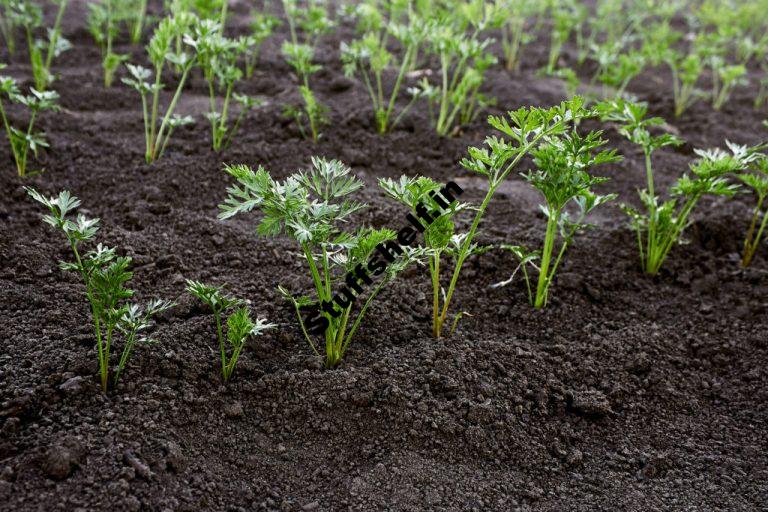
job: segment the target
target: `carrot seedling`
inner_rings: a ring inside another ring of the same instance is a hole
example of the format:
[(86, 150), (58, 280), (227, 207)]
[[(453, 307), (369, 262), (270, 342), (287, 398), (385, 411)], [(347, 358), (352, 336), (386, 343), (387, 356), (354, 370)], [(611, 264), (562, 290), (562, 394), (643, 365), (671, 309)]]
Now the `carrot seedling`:
[(317, 142), (321, 136), (319, 127), (330, 123), (327, 114), (329, 109), (317, 99), (310, 86), (309, 77), (320, 70), (322, 66), (312, 63), (314, 51), (311, 46), (304, 44), (295, 44), (286, 41), (282, 47), (282, 52), (288, 63), (295, 71), (300, 83), (299, 91), (303, 101), (303, 106), (287, 105), (284, 112), (287, 117), (293, 118), (299, 128), (302, 137), (311, 138), (313, 142)]
[[(445, 136), (458, 131), (461, 126), (474, 120), (482, 109), (495, 102), (480, 92), (486, 70), (496, 63), (496, 58), (487, 51), (492, 39), (480, 39), (481, 32), (500, 23), (499, 12), (489, 6), (487, 9), (478, 13), (472, 19), (455, 21), (450, 13), (446, 13), (436, 22), (428, 23), (425, 42), (427, 53), (437, 57), (440, 67), (439, 82), (433, 85), (425, 78), (420, 82), (416, 94), (427, 99), (432, 123), (438, 135)], [(477, 4), (481, 9), (483, 4)]]
[(553, 21), (552, 31), (550, 37), (550, 44), (547, 62), (545, 70), (547, 74), (553, 73), (558, 67), (558, 63), (563, 47), (573, 33), (579, 33), (582, 25), (587, 18), (589, 12), (587, 8), (579, 2), (572, 0), (564, 0), (559, 2), (552, 2), (550, 5), (550, 15)]
[(502, 46), (507, 70), (515, 72), (519, 69), (524, 49), (535, 37), (529, 25), (532, 19), (540, 15), (546, 4), (532, 0), (520, 0), (512, 2), (504, 2), (502, 6), (504, 17), (504, 21), (502, 25)]
[[(578, 233), (591, 226), (586, 221), (586, 216), (596, 208), (616, 198), (616, 194), (597, 195), (590, 189), (608, 179), (592, 176), (589, 171), (595, 166), (617, 162), (622, 159), (612, 150), (598, 150), (607, 142), (601, 138), (602, 132), (591, 132), (582, 137), (574, 128), (561, 135), (552, 137), (546, 142), (531, 152), (536, 169), (521, 175), (543, 196), (545, 204), (540, 207), (548, 220), (541, 251), (531, 252), (521, 246), (506, 246), (520, 261), (522, 266), (533, 265), (539, 273), (535, 295), (531, 294), (531, 285), (527, 271), (523, 269), (530, 301), (535, 308), (543, 308), (548, 302), (549, 290), (566, 250)], [(576, 212), (569, 212), (568, 208), (573, 203)], [(538, 267), (534, 263), (535, 259), (540, 261)]]
[[(364, 184), (340, 161), (313, 158), (311, 169), (291, 175), (282, 182), (274, 180), (262, 166), (255, 170), (245, 165), (226, 166), (225, 171), (238, 182), (228, 189), (228, 197), (219, 216), (224, 219), (256, 209), (263, 215), (257, 229), (259, 236), (274, 237), (284, 234), (296, 241), (301, 249), (301, 257), (306, 261), (314, 288), (314, 296), (296, 296), (280, 285), (277, 290), (294, 306), (302, 333), (314, 353), (324, 361), (326, 367), (333, 367), (341, 362), (375, 297), (389, 283), (416, 257), (393, 242), (397, 235), (391, 230), (360, 229), (353, 232), (342, 231), (340, 225), (365, 206), (348, 198)], [(353, 304), (365, 294), (364, 286), (373, 287), (356, 313)], [(341, 283), (346, 285), (334, 294), (334, 286)], [(320, 335), (324, 345), (313, 340), (313, 335)]]
[[(93, 240), (99, 228), (99, 219), (90, 219), (79, 213), (74, 220), (71, 215), (81, 202), (67, 191), (63, 191), (56, 197), (48, 198), (27, 186), (26, 190), (31, 197), (46, 207), (50, 213), (43, 216), (44, 222), (64, 233), (74, 256), (74, 262), (59, 262), (62, 270), (77, 272), (81, 275), (90, 309), (97, 346), (101, 387), (104, 393), (108, 390), (111, 372), (113, 386), (117, 385), (136, 343), (151, 343), (155, 341), (141, 333), (151, 326), (152, 317), (174, 306), (171, 301), (155, 299), (149, 302), (145, 308), (125, 301), (134, 295), (134, 291), (124, 287), (133, 276), (129, 269), (131, 258), (117, 255), (116, 250), (99, 244), (94, 249), (83, 253), (80, 244)], [(113, 345), (118, 334), (123, 334), (123, 346), (117, 366), (112, 373), (110, 368)]]
[[(34, 128), (40, 112), (45, 110), (58, 111), (60, 106), (56, 103), (60, 96), (54, 91), (46, 91), (42, 92), (30, 87), (30, 95), (22, 95), (19, 90), (16, 81), (12, 78), (5, 76), (0, 76), (0, 114), (19, 177), (24, 177), (29, 174), (28, 167), (28, 161), (30, 152), (37, 158), (39, 148), (49, 146), (43, 132), (35, 132)], [(3, 99), (4, 95), (10, 102), (22, 105), (29, 111), (29, 119), (25, 130), (14, 127), (7, 115)], [(0, 69), (6, 67), (0, 63)], [(31, 174), (38, 173), (43, 171), (35, 171)]]
[[(26, 1), (13, 2), (9, 5), (8, 14), (15, 25), (23, 28), (28, 49), (32, 73), (36, 90), (45, 91), (54, 79), (51, 69), (53, 59), (65, 51), (71, 48), (71, 43), (61, 35), (61, 23), (69, 0), (58, 0), (53, 3), (58, 4), (57, 14), (52, 28), (44, 27), (43, 18), (43, 9), (35, 2), (28, 0)], [(37, 38), (35, 33), (44, 28), (46, 29), (47, 41)]]
[[(379, 185), (387, 196), (407, 207), (414, 218), (422, 218), (426, 211), (433, 220), (424, 230), (423, 255), (427, 258), (432, 290), (432, 335), (438, 337), (440, 298), (444, 291), (440, 283), (441, 265), (445, 256), (456, 257), (466, 234), (455, 233), (454, 216), (462, 211), (472, 209), (469, 204), (452, 200), (453, 196), (448, 192), (447, 197), (439, 192), (444, 189), (442, 185), (427, 177), (412, 177), (403, 176), (397, 181), (388, 178), (379, 180)], [(487, 250), (474, 244), (470, 248), (470, 254), (476, 254)], [(454, 323), (453, 332), (458, 320), (458, 316)]]
[[(190, 73), (196, 61), (194, 52), (188, 53), (180, 49), (174, 49), (174, 40), (188, 31), (196, 22), (194, 16), (166, 17), (159, 23), (147, 47), (149, 58), (155, 73), (141, 66), (126, 65), (131, 77), (122, 79), (123, 83), (135, 89), (140, 94), (144, 123), (145, 145), (145, 161), (151, 164), (162, 156), (174, 131), (178, 127), (193, 123), (193, 119), (189, 116), (180, 117), (173, 114)], [(159, 110), (160, 94), (164, 86), (161, 80), (167, 63), (174, 65), (182, 71), (173, 96), (161, 119)]]
[(289, 27), (290, 37), (290, 42), (295, 45), (300, 44), (305, 44), (315, 50), (321, 37), (332, 32), (334, 25), (331, 15), (332, 3), (312, 1), (300, 6), (298, 0), (281, 0)]
[(753, 193), (756, 197), (756, 203), (745, 239), (741, 263), (742, 267), (749, 266), (762, 240), (768, 219), (768, 210), (766, 202), (768, 195), (768, 156), (761, 154), (749, 165), (748, 172), (741, 173), (737, 176)]
[(116, 72), (122, 63), (128, 60), (129, 55), (115, 53), (113, 49), (114, 40), (119, 33), (119, 25), (117, 0), (103, 0), (99, 2), (88, 2), (87, 28), (102, 51), (102, 66), (104, 74), (104, 87), (111, 87)]
[(747, 147), (727, 143), (730, 153), (719, 149), (694, 151), (698, 158), (688, 166), (692, 174), (680, 177), (671, 189), (672, 199), (661, 201), (655, 190), (651, 155), (655, 150), (665, 146), (683, 144), (680, 139), (670, 134), (652, 135), (650, 129), (665, 124), (661, 118), (647, 118), (647, 105), (618, 100), (598, 105), (604, 120), (623, 123), (618, 132), (642, 148), (645, 158), (647, 188), (640, 191), (640, 200), (646, 212), (622, 204), (622, 209), (629, 215), (632, 227), (636, 233), (641, 265), (647, 274), (657, 274), (672, 248), (679, 242), (684, 231), (690, 222), (690, 216), (698, 201), (705, 195), (731, 196), (736, 193), (737, 186), (727, 182), (726, 175), (745, 169), (758, 156)]
[(16, 35), (18, 24), (14, 15), (14, 9), (17, 3), (17, 0), (0, 0), (0, 33), (2, 36), (10, 56), (14, 56), (16, 49)]
[[(367, 32), (363, 37), (348, 44), (343, 42), (341, 46), (342, 59), (345, 75), (361, 77), (369, 94), (373, 107), (377, 131), (382, 134), (392, 130), (407, 112), (418, 98), (419, 94), (413, 94), (410, 100), (393, 119), (396, 103), (408, 71), (413, 67), (425, 36), (425, 23), (414, 15), (410, 17), (408, 24), (390, 23), (383, 36), (380, 32)], [(397, 68), (397, 76), (389, 94), (384, 90), (382, 74), (391, 67), (394, 61), (394, 56), (387, 48), (387, 35), (391, 35), (401, 45), (404, 50)]]
[[(209, 20), (201, 20), (194, 29), (194, 34), (186, 40), (196, 50), (197, 62), (208, 85), (210, 109), (206, 116), (211, 124), (213, 150), (218, 151), (230, 145), (244, 117), (250, 108), (261, 103), (254, 98), (234, 92), (235, 85), (243, 79), (243, 72), (238, 65), (238, 61), (243, 54), (242, 47), (236, 41), (223, 36), (221, 24)], [(228, 120), (232, 99), (241, 105), (240, 111), (233, 125), (229, 125)], [(223, 91), (224, 95), (220, 109), (218, 104), (217, 91)]]
[(252, 78), (257, 64), (261, 47), (263, 43), (274, 31), (281, 23), (279, 19), (263, 12), (253, 10), (251, 16), (253, 20), (250, 26), (251, 30), (250, 34), (237, 38), (237, 46), (244, 56), (244, 73), (246, 78)]
[(484, 148), (469, 147), (469, 157), (462, 160), (462, 166), (488, 180), (488, 189), (476, 212), (469, 230), (462, 240), (456, 256), (456, 261), (449, 285), (443, 298), (437, 322), (436, 337), (441, 337), (463, 264), (473, 251), (474, 241), (480, 222), (488, 206), (496, 191), (512, 171), (516, 169), (522, 160), (549, 138), (564, 133), (567, 127), (582, 119), (595, 116), (593, 110), (585, 108), (583, 98), (576, 97), (551, 108), (530, 107), (508, 112), (504, 117), (489, 116), (489, 124), (501, 133), (504, 137), (487, 136)]
[[(242, 300), (224, 295), (221, 288), (203, 284), (197, 281), (187, 280), (187, 291), (199, 299), (211, 309), (214, 315), (218, 342), (220, 350), (221, 371), (224, 382), (228, 382), (232, 375), (243, 348), (249, 337), (261, 335), (265, 331), (276, 326), (258, 318), (255, 322), (251, 319), (249, 308), (245, 306)], [(222, 320), (222, 314), (233, 308), (226, 321), (227, 329), (225, 338)], [(228, 342), (230, 348), (229, 352), (226, 346)]]

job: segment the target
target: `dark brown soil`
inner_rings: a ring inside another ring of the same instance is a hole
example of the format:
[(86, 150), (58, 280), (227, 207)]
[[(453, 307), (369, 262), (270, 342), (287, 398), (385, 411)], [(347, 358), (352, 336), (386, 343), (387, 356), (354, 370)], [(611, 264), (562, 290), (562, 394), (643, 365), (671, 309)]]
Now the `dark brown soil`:
[[(469, 261), (462, 275), (454, 309), (471, 312), (454, 336), (436, 342), (429, 334), (429, 284), (423, 269), (412, 268), (378, 298), (341, 368), (323, 371), (300, 336), (292, 309), (277, 295), (276, 285), (306, 290), (308, 274), (289, 239), (256, 239), (254, 215), (223, 222), (215, 218), (227, 184), (221, 162), (262, 164), (279, 178), (308, 165), (312, 154), (340, 158), (368, 184), (359, 197), (371, 205), (355, 222), (397, 228), (406, 214), (378, 191), (376, 178), (421, 173), (442, 181), (460, 179), (471, 201), (482, 197), (482, 182), (457, 165), (468, 145), (479, 145), (490, 130), (482, 119), (448, 140), (435, 137), (419, 109), (392, 135), (375, 135), (365, 87), (342, 76), (335, 37), (324, 41), (319, 56), (327, 67), (315, 80), (321, 98), (331, 106), (333, 122), (318, 145), (303, 140), (281, 116), (283, 102), (297, 98), (295, 83), (277, 50), (284, 34), (266, 44), (257, 76), (246, 84), (246, 92), (264, 95), (270, 104), (249, 116), (234, 146), (220, 154), (211, 153), (208, 126), (202, 115), (205, 92), (198, 78), (185, 93), (182, 111), (197, 114), (198, 124), (178, 132), (165, 158), (153, 166), (143, 165), (143, 139), (138, 97), (121, 83), (106, 91), (102, 85), (98, 50), (82, 26), (82, 1), (67, 14), (66, 34), (76, 46), (57, 63), (63, 111), (42, 120), (52, 148), (42, 157), (47, 173), (24, 181), (16, 179), (6, 143), (0, 144), (0, 220), (0, 510), (543, 510), (651, 510), (768, 511), (768, 319), (768, 250), (761, 249), (751, 269), (740, 270), (737, 256), (751, 206), (751, 197), (703, 202), (687, 235), (689, 244), (675, 248), (659, 277), (645, 277), (638, 269), (634, 240), (618, 207), (610, 206), (594, 219), (598, 227), (578, 239), (568, 253), (546, 311), (534, 311), (526, 302), (522, 282), (500, 289), (488, 288), (511, 273), (512, 258), (498, 250)], [(41, 209), (22, 192), (25, 183), (52, 194), (66, 188), (83, 200), (83, 211), (102, 220), (100, 239), (134, 258), (135, 287), (143, 299), (159, 295), (180, 303), (156, 325), (160, 345), (138, 349), (118, 390), (104, 396), (97, 387), (95, 350), (81, 281), (56, 266), (69, 256), (63, 239), (40, 222)], [(231, 384), (221, 386), (211, 316), (183, 292), (184, 277), (225, 284), (280, 328), (248, 345)], [(658, 153), (654, 162), (663, 187), (684, 171), (695, 147), (723, 146), (724, 140), (753, 144), (767, 137), (752, 106), (753, 88), (740, 88), (721, 113), (700, 102), (673, 125), (690, 144)], [(483, 243), (538, 243), (544, 232), (537, 197), (520, 178), (514, 176), (493, 201), (480, 230)], [(534, 45), (526, 52), (521, 73), (510, 74), (497, 67), (490, 72), (486, 91), (498, 99), (498, 112), (524, 105), (550, 105), (563, 99), (561, 83), (535, 77), (545, 60), (546, 45)], [(606, 135), (627, 159), (606, 173), (614, 178), (604, 187), (632, 203), (644, 180), (640, 154), (609, 127)], [(651, 72), (630, 87), (659, 114), (673, 120), (667, 71)], [(6, 70), (19, 79), (30, 75), (22, 54)], [(233, 6), (235, 24), (245, 25), (245, 2)], [(141, 59), (141, 48), (120, 47)]]

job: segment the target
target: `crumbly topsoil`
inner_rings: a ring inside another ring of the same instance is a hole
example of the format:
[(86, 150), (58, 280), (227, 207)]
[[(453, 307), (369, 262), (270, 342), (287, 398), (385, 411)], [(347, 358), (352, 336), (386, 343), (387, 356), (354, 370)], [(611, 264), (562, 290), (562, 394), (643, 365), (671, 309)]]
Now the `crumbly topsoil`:
[[(506, 279), (514, 266), (510, 256), (496, 250), (467, 262), (455, 298), (455, 311), (469, 311), (454, 336), (436, 341), (429, 336), (430, 289), (424, 268), (409, 270), (377, 299), (342, 366), (323, 371), (300, 336), (292, 309), (276, 293), (278, 283), (296, 291), (308, 289), (308, 274), (291, 241), (256, 238), (254, 216), (222, 222), (215, 217), (227, 185), (221, 162), (262, 164), (277, 178), (309, 165), (312, 154), (342, 159), (368, 184), (359, 197), (371, 205), (350, 224), (399, 228), (406, 212), (382, 197), (376, 179), (419, 173), (444, 181), (455, 179), (468, 191), (462, 199), (479, 200), (484, 183), (457, 165), (468, 145), (479, 145), (490, 130), (482, 118), (453, 138), (438, 139), (428, 127), (427, 110), (419, 108), (392, 134), (376, 136), (364, 86), (344, 78), (338, 58), (338, 34), (323, 41), (319, 57), (326, 67), (314, 79), (320, 98), (331, 106), (333, 122), (317, 145), (304, 141), (281, 115), (283, 103), (297, 100), (295, 81), (277, 51), (284, 32), (266, 44), (256, 76), (245, 85), (245, 92), (262, 95), (269, 104), (248, 116), (232, 148), (214, 155), (204, 117), (205, 91), (198, 76), (184, 93), (181, 112), (197, 114), (198, 124), (178, 131), (165, 157), (154, 166), (144, 165), (142, 123), (137, 95), (123, 84), (103, 89), (98, 50), (83, 27), (84, 2), (75, 2), (66, 19), (65, 32), (75, 45), (55, 66), (63, 111), (42, 119), (52, 147), (41, 156), (46, 172), (24, 182), (15, 177), (6, 143), (0, 144), (0, 262), (0, 510), (331, 510), (752, 511), (768, 509), (768, 385), (768, 250), (762, 247), (751, 269), (739, 270), (738, 254), (752, 204), (750, 197), (702, 202), (687, 233), (688, 245), (677, 247), (657, 278), (639, 272), (635, 241), (615, 204), (592, 220), (598, 227), (577, 239), (565, 259), (546, 311), (534, 311), (526, 302), (522, 282), (494, 290), (488, 285)], [(95, 349), (81, 282), (56, 264), (69, 256), (61, 235), (42, 225), (39, 208), (21, 190), (25, 183), (52, 194), (66, 188), (83, 200), (83, 212), (102, 219), (100, 239), (134, 258), (135, 286), (142, 299), (158, 296), (179, 301), (154, 329), (161, 344), (137, 349), (118, 390), (105, 395), (98, 390)], [(752, 144), (767, 137), (750, 103), (755, 91), (741, 87), (719, 114), (702, 102), (674, 121), (667, 71), (649, 72), (631, 88), (690, 143), (656, 153), (655, 165), (661, 190), (685, 170), (695, 147), (722, 146), (725, 139)], [(250, 342), (228, 387), (220, 383), (212, 316), (182, 291), (185, 277), (223, 284), (280, 328)], [(540, 243), (544, 225), (536, 195), (514, 175), (492, 202), (478, 238), (482, 243)], [(535, 76), (545, 60), (544, 40), (526, 50), (520, 73), (490, 70), (486, 90), (499, 101), (494, 113), (524, 105), (550, 105), (563, 99), (562, 84)], [(641, 155), (608, 125), (606, 135), (627, 160), (602, 172), (613, 178), (603, 188), (632, 203), (644, 179)], [(20, 78), (30, 76), (23, 53), (5, 70)], [(245, 27), (246, 2), (233, 5), (233, 20)], [(144, 60), (141, 48), (120, 44), (118, 48)]]

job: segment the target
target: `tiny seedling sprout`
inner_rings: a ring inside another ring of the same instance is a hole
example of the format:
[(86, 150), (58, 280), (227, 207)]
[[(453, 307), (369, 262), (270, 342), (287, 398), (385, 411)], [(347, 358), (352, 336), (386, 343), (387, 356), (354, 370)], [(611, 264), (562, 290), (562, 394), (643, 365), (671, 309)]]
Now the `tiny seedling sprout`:
[[(243, 348), (249, 337), (261, 335), (265, 331), (276, 326), (259, 318), (254, 322), (251, 318), (249, 309), (241, 299), (230, 297), (224, 294), (222, 288), (204, 284), (198, 281), (188, 280), (186, 290), (205, 304), (211, 309), (214, 315), (219, 346), (222, 377), (224, 382), (228, 382), (232, 375)], [(222, 318), (222, 314), (234, 309), (229, 315), (226, 321), (227, 328), (225, 340)], [(231, 348), (227, 351), (227, 342)]]

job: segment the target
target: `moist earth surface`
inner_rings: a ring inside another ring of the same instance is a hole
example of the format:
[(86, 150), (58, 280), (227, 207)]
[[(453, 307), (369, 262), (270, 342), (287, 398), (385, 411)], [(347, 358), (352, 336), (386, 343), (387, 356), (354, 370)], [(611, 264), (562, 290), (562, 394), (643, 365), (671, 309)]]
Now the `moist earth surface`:
[[(547, 308), (539, 312), (528, 305), (523, 281), (491, 289), (510, 275), (516, 262), (498, 248), (467, 261), (455, 296), (454, 312), (467, 311), (454, 335), (437, 340), (430, 337), (431, 289), (426, 268), (411, 267), (377, 297), (340, 367), (325, 371), (300, 334), (293, 309), (276, 291), (278, 283), (298, 293), (310, 290), (309, 274), (295, 244), (284, 238), (256, 238), (256, 214), (221, 222), (216, 216), (229, 182), (222, 163), (263, 164), (276, 179), (308, 166), (313, 155), (342, 159), (367, 186), (356, 197), (369, 204), (348, 226), (402, 227), (407, 211), (384, 197), (376, 180), (416, 174), (461, 184), (465, 201), (480, 202), (486, 182), (458, 165), (468, 146), (479, 146), (492, 131), (482, 117), (448, 139), (433, 135), (426, 108), (418, 105), (391, 134), (377, 136), (365, 86), (343, 76), (338, 43), (354, 33), (347, 24), (321, 42), (318, 59), (325, 67), (313, 79), (319, 98), (330, 106), (332, 123), (317, 144), (306, 141), (282, 114), (284, 103), (298, 102), (297, 82), (278, 52), (286, 27), (265, 43), (255, 76), (243, 84), (243, 92), (263, 97), (266, 105), (248, 114), (231, 148), (211, 152), (204, 81), (196, 74), (185, 89), (178, 110), (196, 116), (197, 124), (179, 129), (160, 162), (144, 165), (142, 120), (138, 95), (118, 81), (110, 90), (103, 87), (99, 51), (83, 26), (86, 2), (72, 2), (63, 31), (75, 46), (54, 64), (62, 111), (41, 117), (51, 147), (38, 156), (45, 173), (23, 180), (16, 178), (7, 143), (0, 144), (0, 262), (0, 510), (552, 510), (766, 510), (768, 506), (768, 319), (768, 253), (763, 246), (749, 270), (739, 268), (739, 253), (753, 205), (751, 196), (702, 201), (685, 238), (656, 277), (647, 277), (639, 269), (635, 240), (617, 203), (638, 204), (636, 191), (644, 182), (643, 156), (609, 124), (601, 127), (625, 161), (598, 171), (611, 179), (600, 188), (621, 197), (590, 220), (596, 227), (579, 236), (565, 256)], [(26, 196), (24, 184), (52, 195), (65, 188), (83, 200), (82, 213), (102, 219), (98, 239), (133, 258), (134, 288), (142, 300), (161, 296), (179, 303), (159, 319), (153, 333), (159, 344), (138, 347), (117, 389), (104, 395), (99, 389), (94, 341), (83, 287), (76, 275), (59, 270), (58, 261), (70, 258), (64, 238), (41, 222), (41, 208)], [(659, 68), (634, 81), (629, 88), (688, 143), (656, 152), (654, 162), (661, 191), (686, 170), (696, 148), (723, 147), (725, 140), (751, 145), (767, 138), (760, 113), (751, 108), (755, 90), (740, 87), (720, 113), (701, 101), (675, 121), (668, 72)], [(248, 342), (230, 384), (222, 386), (212, 314), (183, 291), (186, 278), (224, 285), (279, 328)], [(477, 237), (482, 244), (541, 244), (545, 226), (539, 196), (516, 174), (494, 196)], [(564, 84), (536, 74), (546, 61), (546, 40), (528, 46), (519, 73), (493, 66), (483, 90), (497, 100), (490, 114), (530, 105), (552, 105), (564, 99)], [(23, 51), (10, 60), (7, 72), (29, 86), (30, 71)], [(232, 1), (232, 33), (246, 31), (248, 4)], [(143, 48), (120, 41), (116, 49), (147, 65)], [(562, 60), (574, 65), (575, 49), (566, 46)], [(160, 2), (150, 2), (150, 11), (159, 15)], [(586, 85), (591, 70), (579, 70)]]

